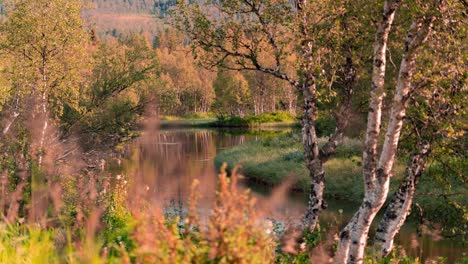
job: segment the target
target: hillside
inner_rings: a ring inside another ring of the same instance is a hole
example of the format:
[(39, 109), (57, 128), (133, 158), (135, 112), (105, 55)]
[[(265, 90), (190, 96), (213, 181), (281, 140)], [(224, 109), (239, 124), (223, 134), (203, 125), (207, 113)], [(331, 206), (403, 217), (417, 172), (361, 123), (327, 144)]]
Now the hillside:
[[(86, 12), (86, 18), (89, 20), (91, 27), (95, 28), (101, 38), (108, 38), (112, 37), (119, 38), (134, 33), (144, 33), (151, 42), (157, 34), (167, 26), (166, 23), (170, 8), (176, 4), (176, 0), (90, 0), (92, 4), (92, 9)], [(0, 15), (6, 13), (5, 8), (3, 4), (4, 0), (0, 0)]]
[(174, 0), (91, 0), (96, 6), (96, 11), (100, 13), (106, 13), (129, 14), (154, 14), (160, 16), (166, 15), (168, 11), (171, 6), (175, 5), (176, 1)]
[(90, 12), (91, 25), (96, 28), (101, 38), (107, 38), (112, 37), (119, 38), (132, 33), (142, 33), (146, 35), (149, 41), (152, 41), (159, 32), (164, 29), (170, 7), (175, 5), (176, 0), (92, 0), (94, 7)]

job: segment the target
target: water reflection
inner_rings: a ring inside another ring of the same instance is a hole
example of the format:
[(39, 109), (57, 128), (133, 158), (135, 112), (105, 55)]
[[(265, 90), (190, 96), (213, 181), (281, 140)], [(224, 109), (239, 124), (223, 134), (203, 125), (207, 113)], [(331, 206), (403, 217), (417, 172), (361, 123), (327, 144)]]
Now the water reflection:
[[(163, 205), (174, 203), (181, 205), (187, 200), (192, 182), (197, 178), (200, 182), (198, 190), (201, 195), (199, 203), (202, 210), (211, 207), (215, 194), (217, 173), (213, 160), (219, 151), (253, 140), (257, 140), (267, 134), (271, 136), (271, 133), (255, 133), (237, 130), (222, 130), (174, 128), (162, 130), (150, 127), (136, 142), (129, 147), (130, 157), (125, 167), (143, 189), (136, 190), (148, 200)], [(453, 240), (444, 240), (436, 241), (430, 236), (424, 234), (421, 238), (415, 234), (416, 228), (410, 224), (406, 224), (396, 239), (396, 243), (402, 245), (407, 254), (414, 257), (419, 257), (423, 262), (441, 255), (446, 257), (449, 263), (453, 263), (467, 252), (461, 243)], [(300, 218), (306, 204), (306, 197), (302, 195), (285, 196), (280, 192), (272, 192), (267, 188), (259, 186), (249, 185), (253, 190), (258, 200), (258, 206), (271, 217), (287, 220)], [(347, 202), (339, 201), (331, 201), (329, 209), (322, 214), (322, 225), (336, 225), (343, 226), (350, 218), (358, 206)]]

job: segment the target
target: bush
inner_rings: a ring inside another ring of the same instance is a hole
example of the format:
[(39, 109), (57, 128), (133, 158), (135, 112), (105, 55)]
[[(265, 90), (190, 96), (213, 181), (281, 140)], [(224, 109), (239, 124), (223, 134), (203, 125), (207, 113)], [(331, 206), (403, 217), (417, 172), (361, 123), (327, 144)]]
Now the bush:
[(90, 139), (97, 143), (113, 141), (117, 142), (125, 138), (133, 135), (137, 120), (142, 113), (142, 109), (129, 100), (125, 99), (116, 99), (116, 100), (108, 103), (100, 109), (94, 111), (83, 120), (83, 131), (88, 135)]
[(336, 126), (336, 122), (334, 118), (332, 116), (328, 115), (322, 115), (317, 118), (317, 119), (315, 123), (316, 132), (319, 137), (327, 137), (331, 135), (335, 130)]

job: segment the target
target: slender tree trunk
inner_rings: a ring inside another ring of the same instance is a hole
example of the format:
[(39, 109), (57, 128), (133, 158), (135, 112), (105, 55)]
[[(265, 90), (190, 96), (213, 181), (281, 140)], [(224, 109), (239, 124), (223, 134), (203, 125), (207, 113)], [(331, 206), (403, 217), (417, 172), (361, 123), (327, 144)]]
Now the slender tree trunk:
[(12, 119), (8, 121), (3, 131), (2, 130), (3, 135), (6, 135), (9, 131), (12, 125), (16, 120), (20, 114), (19, 111), (19, 99), (20, 101), (18, 94), (16, 97), (15, 104), (13, 107), (13, 114), (11, 118)]
[(308, 204), (304, 217), (304, 224), (307, 229), (312, 232), (314, 231), (318, 221), (318, 217), (321, 210), (326, 208), (326, 205), (323, 200), (324, 183), (325, 175), (323, 167), (323, 163), (320, 158), (320, 151), (318, 143), (318, 139), (315, 128), (315, 122), (317, 114), (317, 109), (314, 96), (316, 87), (313, 83), (312, 85), (303, 88), (304, 102), (303, 126), (302, 131), (304, 151), (306, 166), (308, 168), (311, 182)]
[(6, 135), (11, 127), (11, 126), (15, 121), (19, 115), (19, 112), (14, 111), (12, 117), (13, 118), (9, 121), (7, 123), (2, 133), (4, 134), (2, 135)]
[(298, 15), (302, 46), (302, 52), (301, 73), (303, 82), (300, 88), (304, 99), (304, 109), (302, 121), (302, 141), (304, 149), (304, 156), (307, 169), (308, 167), (311, 182), (308, 206), (304, 215), (303, 222), (304, 226), (301, 231), (307, 229), (312, 233), (315, 229), (317, 224), (320, 211), (326, 207), (323, 201), (323, 196), (325, 173), (323, 167), (323, 163), (320, 159), (320, 151), (318, 143), (318, 139), (315, 128), (315, 123), (317, 115), (316, 96), (316, 89), (315, 78), (312, 72), (314, 62), (312, 46), (309, 39), (309, 32), (308, 16), (307, 12), (308, 4), (307, 0), (298, 0), (296, 4), (298, 11)]
[(288, 112), (293, 115), (297, 114), (296, 113), (296, 109), (295, 100), (296, 100), (294, 91), (290, 88), (288, 86), (286, 93), (288, 105)]
[(323, 194), (325, 186), (325, 177), (324, 164), (336, 151), (337, 146), (343, 141), (344, 131), (348, 124), (348, 119), (351, 108), (351, 96), (353, 92), (355, 73), (351, 59), (347, 60), (345, 67), (346, 69), (346, 91), (347, 95), (336, 116), (337, 124), (335, 131), (330, 137), (325, 145), (319, 148), (318, 142), (318, 138), (315, 127), (316, 118), (318, 113), (316, 103), (316, 91), (315, 78), (312, 74), (313, 62), (313, 57), (312, 46), (308, 41), (308, 22), (307, 18), (308, 14), (304, 11), (307, 5), (307, 1), (303, 0), (298, 2), (302, 20), (301, 29), (303, 41), (303, 61), (301, 67), (304, 82), (302, 86), (302, 92), (304, 99), (304, 103), (303, 126), (302, 130), (306, 167), (308, 168), (311, 180), (310, 192), (307, 209), (304, 215), (304, 227), (312, 233), (316, 228), (321, 211), (327, 208), (327, 204), (323, 198)]
[(41, 107), (43, 118), (43, 126), (41, 132), (39, 147), (39, 151), (38, 164), (40, 168), (42, 165), (44, 153), (44, 145), (47, 131), (49, 124), (48, 110), (47, 109), (48, 107), (46, 94), (47, 93), (43, 92), (41, 98)]
[(253, 99), (254, 111), (254, 115), (258, 115), (258, 101), (257, 96), (254, 96)]
[(425, 168), (427, 155), (429, 151), (430, 144), (419, 142), (414, 153), (412, 154), (405, 171), (405, 176), (398, 190), (395, 194), (386, 210), (384, 215), (379, 224), (376, 233), (374, 247), (379, 250), (382, 256), (387, 256), (392, 251), (394, 238), (404, 223), (410, 212), (414, 197), (416, 187)]
[[(311, 186), (308, 204), (304, 218), (304, 222), (310, 231), (314, 231), (317, 224), (319, 215), (322, 209), (326, 209), (327, 205), (323, 198), (325, 175), (323, 165), (330, 157), (336, 153), (336, 148), (342, 143), (344, 136), (344, 131), (348, 125), (349, 117), (351, 110), (351, 102), (355, 80), (355, 72), (352, 61), (349, 57), (345, 66), (346, 70), (345, 75), (345, 84), (346, 96), (340, 108), (336, 113), (335, 118), (337, 122), (337, 126), (334, 132), (329, 138), (326, 144), (319, 149), (317, 143), (311, 148), (309, 148), (309, 157), (306, 153), (307, 166), (310, 172), (311, 180)], [(314, 101), (305, 100), (304, 114), (304, 122), (303, 126), (306, 132), (309, 128), (311, 137), (318, 141), (315, 129), (315, 122), (317, 114), (317, 110)], [(304, 146), (311, 143), (305, 139)], [(304, 93), (304, 98), (308, 98), (307, 93)], [(307, 136), (307, 133), (302, 134)]]
[(381, 206), (386, 197), (386, 193), (373, 192), (376, 184), (377, 146), (380, 131), (383, 101), (385, 94), (384, 88), (386, 63), (386, 54), (388, 38), (394, 18), (396, 10), (400, 4), (400, 0), (389, 0), (384, 3), (383, 18), (378, 27), (374, 44), (374, 54), (371, 96), (369, 106), (368, 121), (366, 134), (365, 149), (363, 155), (363, 171), (366, 195), (362, 204), (358, 211), (341, 233), (337, 252), (335, 258), (335, 263), (347, 263), (362, 262), (362, 258), (358, 257), (360, 249), (366, 242), (368, 229), (361, 223), (367, 220), (374, 217), (377, 212), (377, 207)]
[[(346, 228), (349, 233), (348, 238), (351, 243), (348, 242), (349, 250), (344, 260), (350, 263), (362, 263), (364, 255), (364, 250), (366, 246), (369, 229), (377, 213), (383, 205), (388, 195), (390, 179), (392, 175), (392, 171), (404, 118), (406, 113), (406, 99), (410, 93), (412, 76), (416, 68), (415, 61), (415, 54), (417, 50), (426, 40), (432, 26), (433, 18), (429, 18), (422, 21), (417, 21), (413, 22), (408, 32), (405, 44), (405, 52), (400, 67), (396, 89), (392, 104), (392, 108), (385, 138), (379, 161), (377, 167), (375, 164), (375, 158), (371, 159), (366, 155), (375, 153), (377, 142), (368, 141), (375, 132), (375, 127), (369, 130), (369, 126), (379, 123), (381, 116), (372, 120), (373, 114), (369, 112), (368, 128), (366, 143), (366, 151), (364, 154), (364, 175), (366, 182), (366, 190), (364, 200), (355, 216)], [(370, 111), (375, 110), (375, 103), (379, 96), (372, 95)], [(381, 100), (379, 110), (381, 113)]]

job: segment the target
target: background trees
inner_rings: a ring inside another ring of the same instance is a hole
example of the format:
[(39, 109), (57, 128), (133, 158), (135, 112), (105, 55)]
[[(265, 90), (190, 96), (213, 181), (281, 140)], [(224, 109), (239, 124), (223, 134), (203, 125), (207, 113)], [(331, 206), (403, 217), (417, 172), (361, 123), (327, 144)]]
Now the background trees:
[[(461, 48), (466, 41), (464, 3), (387, 0), (380, 6), (368, 1), (270, 1), (244, 0), (210, 1), (205, 5), (181, 1), (176, 12), (175, 23), (183, 33), (160, 23), (150, 31), (141, 28), (136, 35), (115, 29), (100, 31), (89, 29), (82, 16), (83, 6), (79, 1), (38, 1), (12, 0), (6, 8), (8, 12), (1, 29), (0, 102), (2, 113), (2, 141), (7, 142), (4, 153), (10, 170), (19, 175), (25, 183), (29, 174), (42, 171), (33, 166), (37, 162), (42, 167), (46, 146), (66, 142), (71, 134), (80, 136), (83, 149), (112, 145), (134, 135), (133, 131), (149, 108), (163, 115), (180, 115), (215, 112), (220, 115), (241, 116), (283, 110), (295, 113), (298, 104), (301, 108), (304, 157), (311, 181), (309, 203), (302, 223), (310, 232), (316, 231), (319, 213), (328, 206), (323, 199), (326, 172), (323, 167), (343, 140), (352, 116), (367, 116), (366, 142), (362, 165), (366, 193), (361, 207), (341, 234), (336, 262), (362, 262), (371, 224), (376, 215), (386, 201), (395, 161), (408, 159), (406, 175), (377, 230), (375, 247), (385, 256), (391, 251), (394, 237), (408, 215), (416, 193), (416, 187), (426, 167), (448, 169), (463, 179), (464, 145), (456, 143), (465, 140), (466, 100), (466, 49)], [(163, 18), (171, 1), (97, 1), (100, 10), (118, 13), (125, 9), (129, 12), (146, 13), (143, 20), (154, 19), (149, 15), (157, 5)], [(318, 140), (320, 121), (324, 117), (331, 120), (326, 141), (320, 145)], [(68, 151), (51, 159), (52, 168)], [(28, 156), (30, 142), (35, 150), (35, 156)], [(451, 168), (461, 159), (462, 169)], [(24, 126), (34, 131), (31, 139)], [(364, 131), (353, 127), (355, 136)], [(293, 239), (302, 240), (302, 232)], [(137, 19), (132, 14), (125, 21)], [(405, 149), (397, 148), (402, 141)], [(375, 35), (374, 49), (370, 48)], [(373, 22), (379, 18), (376, 29)]]
[[(176, 13), (176, 25), (192, 40), (191, 45), (202, 64), (208, 67), (215, 66), (232, 70), (249, 71), (256, 71), (291, 84), (301, 94), (303, 102), (302, 124), (305, 159), (312, 180), (310, 201), (305, 217), (305, 224), (313, 231), (316, 225), (319, 212), (327, 206), (323, 201), (324, 177), (323, 163), (335, 152), (336, 146), (340, 144), (352, 110), (352, 96), (356, 79), (366, 61), (358, 58), (365, 57), (366, 44), (360, 49), (354, 49), (353, 42), (363, 43), (371, 35), (349, 33), (351, 28), (358, 28), (357, 32), (366, 32), (372, 16), (358, 12), (362, 4), (351, 5), (349, 1), (297, 1), (293, 3), (289, 1), (232, 1), (215, 2), (204, 6), (195, 3), (190, 5), (182, 0)], [(328, 142), (322, 147), (318, 146), (316, 123), (319, 113), (322, 109), (329, 109), (328, 113), (335, 118), (336, 129)], [(256, 105), (259, 100), (254, 97)]]
[(89, 80), (88, 87), (82, 90), (79, 107), (75, 108), (69, 106), (67, 114), (63, 119), (66, 124), (68, 130), (78, 127), (84, 132), (100, 142), (105, 138), (109, 139), (114, 136), (117, 140), (130, 134), (139, 116), (143, 114), (149, 104), (155, 102), (154, 94), (158, 87), (158, 75), (161, 68), (155, 52), (151, 47), (149, 42), (142, 36), (134, 35), (124, 39), (106, 43), (99, 43), (97, 50), (94, 55), (92, 73), (88, 76)]
[(181, 115), (189, 113), (205, 113), (210, 111), (215, 97), (213, 86), (213, 81), (215, 77), (215, 73), (199, 66), (193, 58), (189, 55), (187, 50), (180, 44), (173, 44), (169, 45), (166, 40), (162, 37), (161, 45), (157, 52), (162, 64), (162, 75), (164, 90), (160, 92), (159, 98), (160, 106), (160, 111), (162, 114), (177, 115)]
[[(12, 64), (10, 70), (14, 97), (13, 101), (28, 98), (36, 103), (34, 108), (28, 110), (40, 115), (43, 123), (41, 127), (37, 149), (39, 165), (42, 163), (42, 152), (49, 126), (49, 117), (56, 118), (62, 116), (64, 104), (76, 105), (78, 100), (80, 76), (82, 69), (86, 67), (86, 54), (84, 50), (86, 46), (86, 34), (83, 21), (80, 16), (81, 3), (77, 1), (67, 1), (58, 0), (54, 1), (12, 1), (8, 19), (2, 26), (2, 33), (6, 36), (1, 48), (10, 56)], [(30, 107), (30, 104), (22, 104), (22, 108)], [(50, 14), (55, 14), (51, 19)]]
[(247, 112), (251, 105), (251, 101), (250, 92), (247, 80), (245, 78), (242, 74), (238, 72), (226, 71), (220, 70), (213, 84), (215, 90), (216, 96), (216, 100), (213, 106), (213, 109), (216, 113), (229, 115), (234, 116), (244, 116), (246, 112)]

